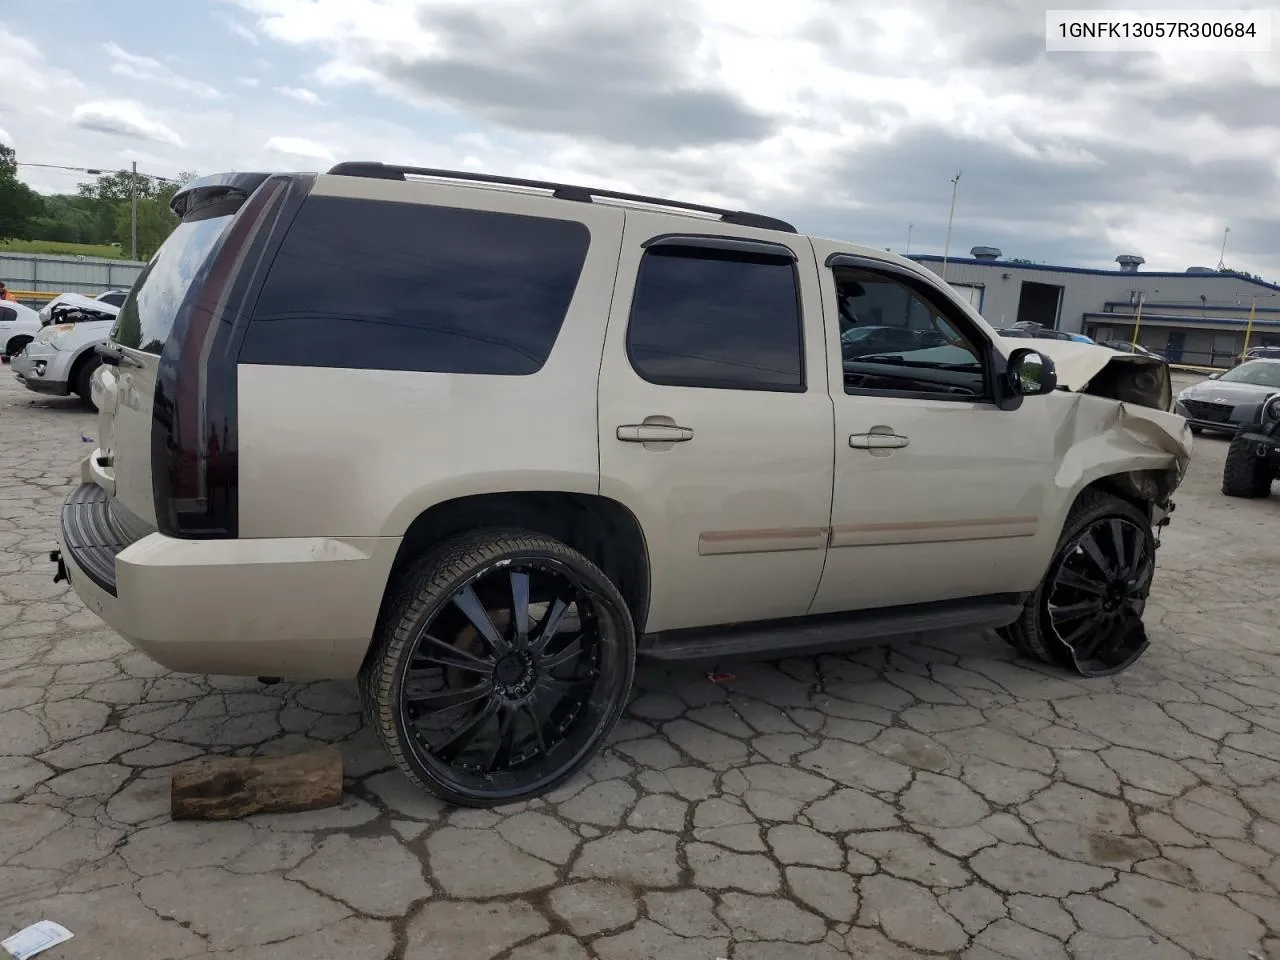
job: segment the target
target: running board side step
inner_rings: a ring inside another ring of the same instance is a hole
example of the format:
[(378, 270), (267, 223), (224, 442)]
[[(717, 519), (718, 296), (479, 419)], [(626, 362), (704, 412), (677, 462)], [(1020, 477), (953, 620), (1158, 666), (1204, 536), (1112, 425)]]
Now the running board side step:
[(638, 654), (643, 658), (666, 661), (710, 659), (726, 657), (761, 657), (771, 659), (835, 649), (848, 649), (879, 645), (896, 637), (915, 637), (943, 632), (991, 629), (1011, 624), (1022, 614), (1026, 595), (1006, 594), (861, 611), (651, 633), (641, 636)]

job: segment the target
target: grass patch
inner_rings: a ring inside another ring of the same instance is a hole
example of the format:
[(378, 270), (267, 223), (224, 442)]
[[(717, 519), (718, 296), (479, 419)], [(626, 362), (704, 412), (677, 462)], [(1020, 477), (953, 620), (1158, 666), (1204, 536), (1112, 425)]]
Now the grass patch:
[(82, 256), (121, 259), (123, 251), (120, 246), (109, 244), (84, 244), (42, 240), (9, 240), (0, 242), (0, 252), (39, 254), (61, 256)]

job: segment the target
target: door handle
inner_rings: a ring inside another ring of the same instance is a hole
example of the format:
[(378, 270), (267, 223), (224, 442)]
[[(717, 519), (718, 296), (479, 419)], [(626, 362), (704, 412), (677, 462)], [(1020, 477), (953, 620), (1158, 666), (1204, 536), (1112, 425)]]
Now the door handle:
[(693, 429), (670, 424), (650, 423), (619, 425), (615, 433), (619, 441), (647, 443), (654, 442), (683, 442), (693, 439)]
[(895, 434), (871, 433), (850, 435), (849, 440), (850, 447), (858, 449), (894, 449), (907, 447), (910, 441), (907, 437)]

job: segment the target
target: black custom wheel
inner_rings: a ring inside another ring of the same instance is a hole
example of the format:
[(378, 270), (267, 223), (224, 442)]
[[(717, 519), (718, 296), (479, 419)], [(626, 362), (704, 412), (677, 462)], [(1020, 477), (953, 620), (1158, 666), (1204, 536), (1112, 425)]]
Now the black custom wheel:
[(533, 533), (498, 531), (465, 536), (446, 544), (408, 569), (399, 595), (390, 602), (361, 681), (366, 710), (385, 747), (408, 777), (451, 802), (474, 807), (516, 802), (545, 793), (572, 775), (592, 757), (624, 708), (634, 672), (635, 638), (629, 612), (615, 587), (593, 563), (561, 542)]
[(1001, 632), (1020, 651), (1052, 664), (1069, 667), (1084, 676), (1102, 676), (1120, 672), (1136, 661), (1149, 646), (1142, 620), (1155, 568), (1155, 544), (1149, 519), (1134, 505), (1103, 492), (1086, 491), (1073, 507), (1044, 580), (1028, 600), (1021, 618)]

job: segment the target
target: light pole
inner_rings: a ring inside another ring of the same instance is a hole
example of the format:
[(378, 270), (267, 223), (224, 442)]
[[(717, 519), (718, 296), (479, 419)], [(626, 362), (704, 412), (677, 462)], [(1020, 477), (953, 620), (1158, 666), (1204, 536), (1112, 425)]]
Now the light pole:
[[(1252, 297), (1251, 307), (1246, 328), (1244, 341), (1241, 353), (1242, 358), (1248, 350), (1256, 315), (1257, 302), (1260, 296), (1255, 293)], [(1262, 297), (1269, 298), (1274, 298), (1277, 294), (1266, 294)]]
[(137, 163), (133, 161), (130, 181), (131, 219), (131, 259), (137, 261)]
[[(1139, 339), (1142, 312), (1146, 297), (1145, 291), (1140, 291), (1138, 295), (1138, 301), (1135, 316), (1135, 323), (1133, 337), (1131, 344), (1137, 346)], [(1158, 288), (1152, 292), (1159, 294)]]
[(949, 245), (952, 228), (958, 182), (962, 172), (958, 172), (951, 180), (952, 190), (949, 215), (946, 236), (944, 244), (944, 251), (942, 267), (942, 280), (946, 282), (947, 267), (949, 251)]
[(912, 232), (914, 224), (910, 222), (908, 229), (905, 255), (909, 255)]
[(1225, 269), (1225, 249), (1227, 242), (1227, 237), (1231, 228), (1228, 225), (1224, 230), (1224, 235), (1218, 265), (1219, 272)]

